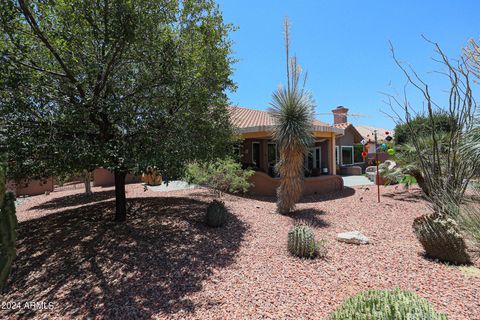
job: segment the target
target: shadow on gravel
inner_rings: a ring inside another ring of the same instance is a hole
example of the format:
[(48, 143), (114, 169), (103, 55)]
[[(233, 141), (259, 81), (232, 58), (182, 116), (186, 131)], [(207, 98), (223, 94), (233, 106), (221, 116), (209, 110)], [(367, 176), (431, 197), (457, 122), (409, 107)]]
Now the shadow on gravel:
[(233, 263), (247, 228), (245, 224), (232, 215), (224, 227), (215, 229), (206, 227), (203, 222), (207, 202), (182, 197), (128, 198), (131, 210), (127, 222), (123, 224), (115, 224), (112, 220), (115, 201), (107, 201), (66, 210), (37, 219), (23, 222), (19, 224), (18, 254), (9, 282), (2, 295), (2, 301), (19, 301), (54, 302), (53, 310), (0, 310), (0, 318), (22, 318), (31, 317), (49, 319), (55, 317), (70, 318), (147, 319), (156, 314), (167, 318), (169, 314), (180, 312), (187, 317), (197, 306), (185, 296), (202, 289), (202, 282), (210, 277), (213, 269), (223, 268)]
[(307, 225), (313, 228), (324, 228), (329, 226), (330, 224), (321, 217), (326, 213), (320, 210), (314, 209), (300, 209), (302, 210), (297, 210), (291, 213), (288, 217), (292, 218), (296, 223), (302, 223)]
[(394, 200), (409, 202), (414, 202), (412, 203), (419, 202), (425, 200), (425, 198), (422, 192), (418, 190), (413, 191), (405, 190), (401, 190), (399, 191), (387, 193), (382, 194), (382, 196), (390, 198)]
[(97, 202), (115, 198), (115, 193), (113, 189), (108, 191), (103, 191), (95, 192), (91, 195), (87, 195), (83, 192), (54, 198), (31, 208), (28, 210), (55, 210), (70, 207), (72, 207), (89, 204)]
[[(310, 203), (317, 202), (326, 201), (344, 198), (349, 197), (355, 195), (355, 189), (348, 187), (344, 187), (344, 189), (340, 191), (327, 193), (323, 194), (315, 194), (304, 196), (300, 199), (299, 203)], [(260, 201), (275, 203), (278, 197), (274, 196), (263, 196), (255, 195), (246, 194), (242, 195), (237, 195), (244, 198)]]

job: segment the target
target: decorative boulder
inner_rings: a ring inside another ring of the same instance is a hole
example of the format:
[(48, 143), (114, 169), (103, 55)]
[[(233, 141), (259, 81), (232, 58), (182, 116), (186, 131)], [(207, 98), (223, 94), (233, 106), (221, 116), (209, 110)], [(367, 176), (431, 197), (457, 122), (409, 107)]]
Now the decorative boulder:
[(349, 243), (354, 244), (368, 244), (369, 242), (369, 238), (362, 234), (361, 232), (357, 231), (351, 231), (349, 232), (338, 233), (337, 236), (337, 240), (341, 242)]

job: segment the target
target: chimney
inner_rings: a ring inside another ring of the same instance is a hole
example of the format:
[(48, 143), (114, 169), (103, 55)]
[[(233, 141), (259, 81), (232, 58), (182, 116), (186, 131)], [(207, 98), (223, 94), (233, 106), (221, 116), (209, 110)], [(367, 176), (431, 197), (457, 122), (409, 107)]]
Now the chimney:
[(332, 112), (334, 115), (334, 124), (346, 123), (347, 121), (347, 114), (349, 109), (342, 106), (339, 106), (332, 110)]

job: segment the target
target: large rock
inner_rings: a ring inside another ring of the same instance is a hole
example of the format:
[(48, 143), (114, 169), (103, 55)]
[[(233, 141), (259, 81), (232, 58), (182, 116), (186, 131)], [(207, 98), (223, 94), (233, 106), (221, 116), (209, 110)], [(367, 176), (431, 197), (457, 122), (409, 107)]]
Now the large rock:
[(337, 240), (343, 242), (355, 244), (367, 244), (369, 243), (369, 239), (359, 231), (349, 231), (351, 232), (347, 232), (339, 233), (337, 235)]

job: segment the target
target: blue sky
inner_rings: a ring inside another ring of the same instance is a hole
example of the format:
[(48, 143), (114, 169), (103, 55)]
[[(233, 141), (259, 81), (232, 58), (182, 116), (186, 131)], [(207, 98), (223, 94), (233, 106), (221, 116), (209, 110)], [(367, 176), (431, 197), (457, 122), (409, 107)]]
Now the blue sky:
[[(389, 48), (389, 40), (393, 43), (397, 56), (403, 61), (412, 65), (429, 82), (439, 104), (445, 101), (443, 90), (448, 88), (444, 79), (430, 71), (442, 68), (431, 59), (435, 55), (433, 47), (422, 38), (422, 34), (441, 45), (443, 50), (452, 58), (458, 57), (469, 38), (480, 38), (479, 0), (448, 1), (444, 0), (391, 1), (385, 0), (346, 0), (342, 1), (308, 0), (256, 0), (218, 0), (226, 22), (234, 23), (239, 29), (230, 36), (234, 43), (234, 57), (240, 61), (234, 67), (234, 80), (238, 86), (237, 91), (229, 95), (232, 104), (250, 108), (261, 109), (268, 108), (272, 93), (280, 83), (285, 83), (285, 71), (282, 22), (284, 17), (288, 15), (291, 22), (292, 52), (296, 54), (303, 69), (307, 71), (309, 78), (307, 86), (313, 93), (317, 104), (316, 113), (328, 112), (339, 104), (348, 107), (351, 113), (364, 114), (365, 118), (348, 118), (353, 123), (388, 128), (394, 128), (394, 121), (380, 111), (391, 113), (390, 108), (384, 103), (385, 97), (381, 92), (395, 93), (404, 91), (405, 78), (392, 59)], [(412, 105), (417, 109), (421, 109), (422, 101), (412, 87), (408, 91)], [(319, 120), (333, 122), (331, 115), (318, 115)]]

